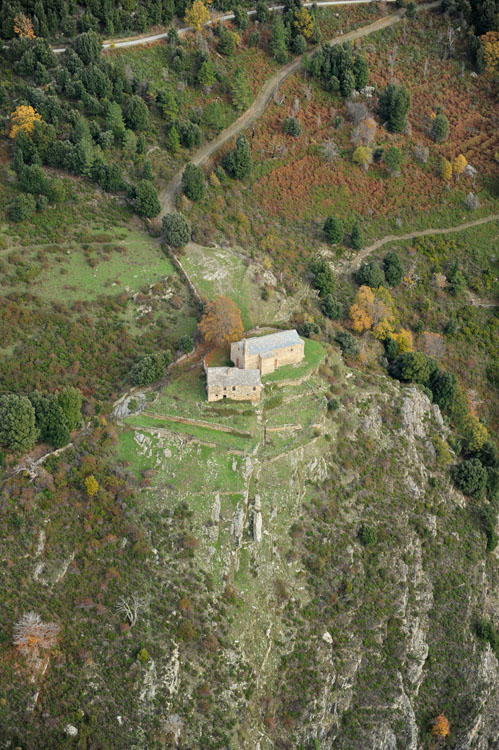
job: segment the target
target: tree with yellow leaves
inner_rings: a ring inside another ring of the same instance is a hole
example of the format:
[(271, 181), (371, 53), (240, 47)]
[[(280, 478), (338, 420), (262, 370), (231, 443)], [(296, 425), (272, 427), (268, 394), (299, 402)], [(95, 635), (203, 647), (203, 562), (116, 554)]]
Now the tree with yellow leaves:
[(207, 343), (214, 344), (218, 346), (224, 345), (239, 340), (242, 336), (244, 330), (241, 318), (241, 314), (237, 305), (229, 298), (222, 296), (218, 296), (217, 298), (206, 305), (205, 311), (198, 326), (200, 332)]
[(483, 46), (485, 69), (487, 73), (494, 75), (499, 75), (499, 31), (490, 31), (480, 37)]
[(314, 23), (311, 15), (305, 7), (301, 7), (300, 10), (295, 11), (294, 18), (294, 25), (300, 35), (301, 34), (305, 39), (309, 39), (312, 35), (314, 30)]
[(450, 725), (448, 720), (443, 714), (439, 714), (432, 722), (432, 727), (431, 732), (433, 736), (438, 737), (445, 738), (449, 734), (450, 730)]
[(477, 417), (470, 413), (464, 418), (464, 437), (470, 451), (479, 451), (488, 438), (488, 432), (486, 428)]
[(42, 117), (33, 107), (26, 105), (20, 105), (11, 113), (10, 117), (11, 123), (10, 138), (14, 139), (19, 131), (22, 130), (28, 135), (32, 134), (34, 130), (35, 122), (42, 122)]
[(444, 158), (442, 158), (441, 162), (440, 171), (441, 175), (444, 180), (449, 181), (452, 177), (452, 173), (453, 171), (451, 162)]
[(86, 493), (88, 497), (94, 497), (97, 493), (99, 488), (99, 484), (93, 475), (88, 475), (84, 482)]
[(402, 328), (400, 331), (392, 336), (398, 344), (398, 354), (401, 354), (413, 351), (413, 338), (412, 333), (408, 330)]
[(24, 13), (20, 13), (14, 17), (14, 32), (21, 38), (34, 39), (36, 38), (33, 27), (33, 24), (30, 18), (28, 18)]
[(209, 12), (202, 0), (194, 0), (190, 8), (186, 11), (185, 20), (188, 25), (193, 27), (198, 33), (202, 27), (210, 18)]
[(350, 309), (349, 313), (353, 330), (361, 333), (366, 330), (373, 328), (373, 333), (378, 339), (383, 340), (392, 333), (396, 318), (393, 300), (388, 290), (381, 286), (375, 290), (363, 284), (358, 291), (353, 304)]
[(467, 159), (463, 154), (459, 154), (456, 158), (453, 163), (453, 170), (454, 174), (457, 178), (465, 171), (467, 164)]

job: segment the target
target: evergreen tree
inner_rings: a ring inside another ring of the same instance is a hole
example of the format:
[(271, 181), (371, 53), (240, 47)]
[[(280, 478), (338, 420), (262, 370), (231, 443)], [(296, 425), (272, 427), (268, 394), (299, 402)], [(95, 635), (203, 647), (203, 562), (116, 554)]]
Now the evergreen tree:
[(251, 148), (247, 139), (242, 133), (237, 139), (235, 149), (227, 153), (223, 161), (223, 165), (227, 172), (233, 177), (237, 179), (244, 179), (250, 174), (252, 166)]
[(392, 132), (401, 132), (405, 129), (406, 123), (406, 119), (410, 106), (410, 92), (404, 87), (393, 84), (389, 84), (385, 90), (381, 93), (379, 100), (379, 106), (380, 116), (387, 121), (388, 129)]
[(442, 143), (447, 140), (449, 132), (449, 123), (446, 115), (439, 111), (433, 120), (431, 129), (431, 133), (434, 140), (438, 143)]
[(282, 18), (279, 13), (275, 13), (272, 24), (270, 43), (270, 48), (275, 59), (281, 64), (287, 63), (288, 56), (285, 30)]
[(384, 284), (385, 278), (383, 271), (374, 260), (370, 260), (363, 263), (355, 274), (355, 279), (358, 284), (368, 286), (376, 289)]
[(236, 110), (241, 111), (246, 110), (251, 101), (251, 89), (247, 80), (243, 72), (239, 69), (237, 69), (234, 74), (231, 84), (231, 92), (233, 104)]
[(167, 135), (166, 144), (167, 148), (170, 153), (174, 154), (178, 152), (180, 148), (180, 141), (178, 131), (173, 125), (169, 130)]
[(361, 55), (357, 55), (354, 60), (353, 65), (353, 72), (355, 79), (355, 85), (356, 89), (360, 90), (367, 86), (369, 78), (369, 71), (367, 62)]
[(403, 273), (402, 265), (399, 257), (396, 252), (390, 252), (385, 257), (383, 261), (383, 269), (386, 280), (390, 286), (397, 286), (402, 281)]
[(196, 201), (201, 200), (205, 192), (205, 183), (204, 174), (201, 168), (192, 163), (188, 163), (185, 168), (182, 177), (182, 185), (184, 194), (191, 200)]
[(157, 215), (161, 209), (156, 189), (151, 181), (143, 178), (138, 184), (135, 191), (134, 208), (137, 214), (144, 217), (151, 218)]
[(362, 248), (363, 244), (362, 230), (358, 221), (355, 221), (351, 231), (351, 237), (350, 239), (352, 248), (358, 251)]
[(146, 105), (142, 98), (138, 95), (134, 95), (130, 98), (125, 114), (126, 122), (131, 129), (135, 131), (143, 131), (147, 129), (149, 125), (149, 113)]
[(10, 394), (0, 396), (0, 444), (9, 450), (15, 452), (28, 451), (34, 446), (37, 436), (37, 432), (35, 424), (35, 412), (29, 400), (26, 396), (22, 396), (14, 394)]
[(342, 242), (344, 234), (344, 229), (342, 221), (334, 216), (329, 216), (325, 221), (323, 229), (329, 241), (333, 244)]
[(214, 64), (209, 60), (205, 60), (202, 64), (198, 73), (197, 77), (198, 81), (201, 86), (209, 87), (213, 86), (216, 81), (216, 70)]
[(162, 222), (162, 232), (165, 242), (175, 248), (184, 246), (190, 239), (191, 233), (189, 225), (186, 220), (181, 214), (175, 213), (171, 213), (164, 216)]
[(270, 12), (267, 3), (263, 0), (257, 0), (256, 7), (256, 13), (255, 17), (257, 21), (261, 24), (266, 24), (270, 19)]

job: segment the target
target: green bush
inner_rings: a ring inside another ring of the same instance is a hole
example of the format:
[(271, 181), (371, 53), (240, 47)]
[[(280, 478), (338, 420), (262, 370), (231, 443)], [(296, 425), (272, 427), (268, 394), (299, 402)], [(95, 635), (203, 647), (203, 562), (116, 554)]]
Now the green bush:
[(170, 352), (145, 355), (131, 368), (130, 377), (131, 381), (134, 385), (143, 386), (150, 385), (158, 380), (164, 375), (166, 368), (171, 360)]
[(487, 481), (487, 471), (478, 458), (472, 458), (463, 461), (454, 468), (453, 475), (454, 484), (461, 492), (474, 498), (481, 498), (484, 494)]
[(339, 345), (341, 350), (344, 355), (351, 357), (356, 357), (359, 351), (358, 346), (356, 340), (352, 334), (347, 331), (341, 331), (336, 334), (334, 338), (335, 342)]
[(390, 252), (385, 257), (383, 261), (383, 269), (386, 281), (391, 286), (397, 286), (401, 283), (403, 276), (403, 268), (399, 257), (396, 252)]
[(321, 297), (325, 297), (327, 295), (333, 295), (335, 290), (335, 278), (331, 269), (329, 262), (325, 260), (320, 260), (313, 263), (311, 269), (314, 276), (314, 286), (318, 290)]
[(383, 271), (377, 263), (373, 260), (368, 261), (363, 263), (355, 274), (355, 280), (360, 285), (366, 285), (372, 288), (377, 288), (381, 286), (385, 283), (385, 276)]
[(33, 195), (29, 194), (22, 194), (17, 197), (9, 207), (8, 212), (9, 217), (13, 222), (18, 222), (26, 220), (32, 217), (36, 210), (36, 201)]
[(298, 120), (294, 117), (287, 117), (283, 123), (283, 129), (285, 134), (290, 135), (294, 137), (298, 137), (301, 133), (301, 126)]
[(186, 334), (179, 339), (178, 345), (178, 349), (184, 353), (188, 353), (192, 351), (194, 347), (194, 343), (192, 337)]
[(368, 546), (373, 545), (377, 542), (377, 532), (375, 528), (367, 525), (362, 525), (359, 531), (359, 539), (364, 546)]
[(341, 306), (339, 302), (334, 299), (333, 295), (327, 293), (322, 301), (321, 308), (324, 315), (329, 318), (335, 320), (339, 319), (341, 316)]

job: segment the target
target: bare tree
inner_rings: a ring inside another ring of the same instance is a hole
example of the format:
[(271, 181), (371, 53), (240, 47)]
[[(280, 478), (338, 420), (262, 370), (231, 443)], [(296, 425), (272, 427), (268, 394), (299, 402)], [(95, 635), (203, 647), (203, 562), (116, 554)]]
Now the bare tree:
[(332, 138), (323, 142), (321, 146), (321, 151), (325, 159), (328, 164), (333, 165), (339, 155), (339, 151), (338, 147), (336, 143)]
[(471, 192), (469, 192), (465, 200), (465, 204), (467, 208), (471, 211), (473, 211), (477, 209), (479, 205), (479, 201), (477, 195)]
[(305, 98), (308, 100), (306, 101), (310, 101), (312, 94), (312, 87), (309, 85), (308, 84), (305, 88)]
[(394, 69), (397, 57), (397, 53), (398, 47), (395, 43), (388, 57), (388, 61), (390, 72), (390, 78), (393, 79), (394, 75)]
[(428, 147), (424, 146), (421, 144), (417, 144), (414, 149), (414, 154), (417, 160), (424, 164), (428, 161), (429, 155), (429, 151)]
[(369, 111), (366, 105), (362, 102), (358, 102), (348, 101), (346, 107), (348, 116), (351, 121), (354, 125), (358, 124), (369, 116)]
[(368, 118), (363, 120), (353, 129), (351, 137), (352, 143), (357, 146), (362, 145), (371, 145), (374, 141), (376, 136), (377, 126), (373, 118)]
[(20, 620), (14, 625), (13, 632), (13, 642), (20, 652), (26, 657), (28, 662), (37, 670), (40, 668), (42, 660), (42, 653), (56, 645), (61, 626), (54, 622), (50, 623), (44, 623), (41, 619), (40, 615), (34, 612), (28, 612), (22, 616)]
[(124, 614), (128, 620), (131, 628), (136, 624), (138, 617), (139, 611), (143, 608), (145, 603), (144, 600), (135, 593), (127, 599), (123, 597), (121, 597), (116, 608), (117, 614)]
[(428, 59), (425, 59), (424, 65), (423, 68), (423, 74), (424, 78), (426, 78), (428, 73), (429, 63)]
[(300, 107), (300, 103), (299, 98), (295, 96), (295, 97), (292, 110), (294, 116), (295, 115), (299, 112)]

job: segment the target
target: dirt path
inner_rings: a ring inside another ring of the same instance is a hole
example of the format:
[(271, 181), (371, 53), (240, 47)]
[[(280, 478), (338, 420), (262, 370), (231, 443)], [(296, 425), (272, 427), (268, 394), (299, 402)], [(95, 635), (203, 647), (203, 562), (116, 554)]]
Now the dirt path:
[[(206, 163), (211, 156), (220, 149), (223, 145), (246, 129), (260, 117), (261, 117), (270, 103), (277, 89), (286, 79), (300, 68), (303, 58), (300, 56), (283, 67), (269, 79), (259, 92), (252, 105), (233, 123), (227, 128), (215, 139), (204, 145), (193, 154), (190, 161), (199, 166)], [(373, 23), (329, 40), (328, 44), (335, 45), (351, 40), (364, 37), (397, 23), (404, 17), (406, 11), (402, 10), (379, 19)], [(158, 229), (162, 218), (166, 213), (175, 211), (175, 199), (180, 187), (183, 167), (170, 181), (168, 185), (161, 191), (159, 198), (162, 209), (160, 214), (154, 223)], [(439, 1), (418, 6), (417, 11), (439, 6)], [(316, 50), (311, 50), (307, 52), (310, 56)]]
[[(103, 50), (125, 48), (150, 44), (167, 39), (169, 30), (174, 27), (170, 26), (153, 34), (147, 33), (126, 38), (117, 38), (105, 40), (102, 45)], [(373, 0), (324, 0), (315, 4), (319, 7), (368, 4)], [(215, 15), (203, 25), (210, 26), (222, 22), (234, 19), (234, 13)], [(179, 36), (195, 31), (193, 27), (184, 27), (176, 30)], [(66, 51), (66, 47), (55, 46), (51, 48), (56, 54), (60, 54)], [(269, 6), (269, 12), (276, 12), (284, 9), (283, 5)], [(248, 10), (246, 15), (251, 16), (256, 15), (256, 10)], [(311, 7), (314, 3), (310, 2), (306, 2), (302, 4), (306, 7)], [(394, 3), (396, 0), (383, 0), (387, 3)]]
[(395, 242), (408, 240), (419, 237), (451, 233), (461, 231), (493, 221), (499, 220), (499, 214), (492, 215), (464, 223), (456, 226), (445, 228), (432, 228), (424, 230), (420, 230), (401, 235), (389, 235), (382, 238), (371, 245), (363, 249), (357, 254), (353, 260), (336, 269), (344, 273), (347, 273), (358, 269), (362, 261), (372, 253), (384, 245), (390, 242)]

